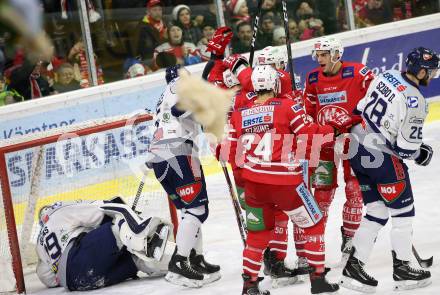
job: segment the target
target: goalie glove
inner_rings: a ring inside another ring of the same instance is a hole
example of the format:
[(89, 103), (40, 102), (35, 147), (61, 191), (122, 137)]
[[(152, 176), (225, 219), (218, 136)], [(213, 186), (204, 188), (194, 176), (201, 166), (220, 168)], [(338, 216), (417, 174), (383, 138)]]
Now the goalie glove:
[(344, 113), (340, 113), (334, 117), (329, 119), (326, 124), (332, 126), (337, 132), (334, 133), (339, 134), (340, 134), (349, 132), (352, 127), (362, 122), (362, 117), (358, 115), (354, 115), (350, 116), (350, 115)]
[(249, 65), (249, 63), (245, 57), (239, 54), (233, 54), (223, 60), (223, 63), (224, 67), (228, 68), (233, 74), (237, 76), (237, 71), (240, 66), (243, 66), (248, 67)]
[(430, 162), (432, 158), (433, 154), (433, 150), (432, 147), (426, 144), (422, 143), (420, 147), (418, 156), (414, 159), (415, 163), (421, 166), (427, 166)]

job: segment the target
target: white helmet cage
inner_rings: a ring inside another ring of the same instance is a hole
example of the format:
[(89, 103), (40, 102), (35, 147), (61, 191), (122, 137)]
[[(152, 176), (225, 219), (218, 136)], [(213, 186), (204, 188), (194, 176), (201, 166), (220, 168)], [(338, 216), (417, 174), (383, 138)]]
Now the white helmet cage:
[(257, 57), (256, 62), (257, 65), (270, 65), (274, 64), (277, 69), (283, 68), (284, 70), (284, 67), (287, 61), (286, 55), (285, 55), (284, 51), (277, 47), (267, 46), (261, 52)]
[(228, 69), (226, 69), (223, 73), (223, 83), (224, 83), (226, 87), (231, 88), (235, 86), (240, 84), (240, 83), (236, 76)]
[(256, 92), (265, 90), (272, 91), (278, 94), (279, 86), (279, 79), (277, 71), (273, 67), (269, 65), (257, 65), (252, 72), (251, 79), (253, 87)]
[[(338, 62), (342, 57), (344, 50), (344, 49), (340, 40), (336, 38), (332, 37), (326, 37), (328, 36), (320, 38), (314, 43), (314, 45), (312, 51), (312, 59), (315, 60), (317, 59), (316, 55), (316, 51), (322, 50), (325, 51), (329, 51), (330, 53), (331, 61), (334, 63)], [(339, 56), (335, 59), (335, 57), (338, 52)]]

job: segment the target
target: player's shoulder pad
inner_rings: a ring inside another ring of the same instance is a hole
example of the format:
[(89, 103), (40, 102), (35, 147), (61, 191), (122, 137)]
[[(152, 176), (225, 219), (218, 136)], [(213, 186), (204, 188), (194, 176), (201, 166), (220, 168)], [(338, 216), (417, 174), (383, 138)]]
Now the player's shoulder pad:
[(312, 84), (318, 82), (319, 71), (312, 71), (314, 72), (310, 72), (307, 77), (308, 84)]

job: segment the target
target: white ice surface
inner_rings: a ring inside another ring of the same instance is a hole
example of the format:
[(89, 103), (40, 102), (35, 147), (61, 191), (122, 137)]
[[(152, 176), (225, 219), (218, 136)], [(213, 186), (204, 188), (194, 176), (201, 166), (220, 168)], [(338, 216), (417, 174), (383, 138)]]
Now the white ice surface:
[[(143, 279), (135, 281), (128, 281), (118, 285), (93, 291), (82, 293), (87, 295), (106, 294), (152, 295), (199, 294), (240, 294), (242, 286), (241, 272), (242, 256), (242, 246), (226, 184), (222, 174), (218, 174), (208, 177), (208, 191), (210, 199), (210, 215), (203, 228), (204, 244), (207, 260), (221, 265), (222, 279), (212, 284), (199, 289), (187, 289), (169, 284), (161, 278), (157, 279)], [(367, 270), (380, 281), (376, 294), (440, 294), (440, 121), (425, 126), (424, 134), (425, 142), (433, 146), (435, 154), (429, 167), (420, 167), (409, 163), (411, 180), (415, 198), (416, 214), (414, 225), (414, 243), (423, 258), (434, 255), (434, 265), (431, 269), (433, 284), (423, 289), (401, 292), (392, 291), (393, 282), (392, 277), (392, 262), (389, 237), (390, 223), (380, 232), (374, 251), (367, 265)], [(327, 250), (327, 265), (331, 266), (338, 262), (340, 258), (339, 250), (341, 241), (340, 233), (341, 213), (343, 202), (343, 187), (338, 189), (335, 199), (330, 210), (330, 216), (326, 234)], [(26, 276), (26, 283), (29, 294), (47, 295), (56, 294), (67, 294), (63, 288), (47, 289), (39, 282), (35, 274)], [(271, 290), (271, 294), (310, 294), (309, 282), (297, 285)], [(339, 280), (342, 269), (335, 268), (328, 275), (329, 281), (335, 282)], [(290, 243), (288, 261), (293, 262), (296, 257)], [(343, 288), (337, 294), (361, 294)], [(270, 279), (265, 279), (261, 285), (270, 288)]]

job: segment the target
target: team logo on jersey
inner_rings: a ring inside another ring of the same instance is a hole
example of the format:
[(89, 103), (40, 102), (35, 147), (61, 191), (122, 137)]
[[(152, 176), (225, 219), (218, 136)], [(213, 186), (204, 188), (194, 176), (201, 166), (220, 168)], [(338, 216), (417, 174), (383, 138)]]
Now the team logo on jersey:
[(319, 111), (317, 115), (317, 123), (322, 124), (320, 125), (325, 125), (328, 121), (333, 119), (340, 115), (345, 114), (349, 115), (348, 114), (348, 113), (344, 108), (337, 106), (327, 106), (319, 110)]
[(379, 194), (381, 195), (385, 202), (390, 203), (394, 202), (397, 198), (398, 199), (405, 190), (406, 186), (406, 182), (403, 180), (395, 183), (385, 184), (378, 184), (377, 187)]
[(294, 105), (290, 108), (296, 113), (304, 108), (303, 107), (301, 104), (297, 104), (295, 105)]
[(417, 108), (419, 104), (418, 103), (418, 97), (416, 96), (408, 96), (407, 99), (407, 104), (408, 108)]
[(347, 78), (354, 77), (354, 67), (350, 66), (352, 67), (346, 67), (342, 69), (342, 78)]
[(262, 113), (243, 117), (242, 122), (242, 128), (248, 128), (256, 125), (263, 124), (268, 124), (273, 123), (273, 112), (268, 112), (266, 113)]
[(362, 76), (366, 76), (367, 74), (370, 70), (367, 66), (364, 66), (359, 72)]
[(202, 183), (200, 182), (196, 182), (191, 184), (183, 186), (177, 187), (176, 190), (177, 194), (179, 195), (181, 199), (184, 203), (189, 204), (193, 202), (196, 197), (200, 194), (202, 187)]
[(327, 93), (323, 94), (318, 94), (318, 99), (320, 103), (320, 105), (325, 105), (341, 103), (346, 103), (347, 101), (347, 95), (345, 89), (344, 91)]

